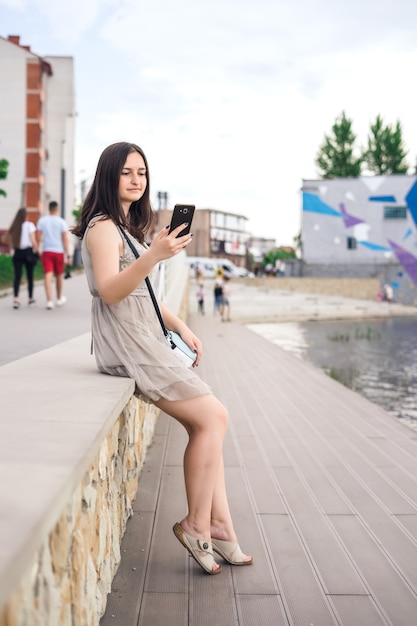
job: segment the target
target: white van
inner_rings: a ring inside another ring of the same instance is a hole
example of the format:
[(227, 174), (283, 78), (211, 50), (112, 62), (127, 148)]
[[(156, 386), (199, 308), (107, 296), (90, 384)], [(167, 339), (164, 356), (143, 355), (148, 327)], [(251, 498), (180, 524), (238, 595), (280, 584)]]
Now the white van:
[(195, 277), (196, 273), (197, 267), (201, 273), (204, 278), (215, 278), (215, 272), (216, 266), (213, 259), (202, 257), (197, 257), (187, 256), (187, 262), (190, 268), (190, 274)]
[(228, 259), (222, 258), (217, 258), (195, 257), (190, 256), (186, 258), (189, 265), (191, 274), (195, 276), (197, 265), (204, 278), (215, 278), (217, 268), (221, 267), (226, 275), (233, 277), (248, 276), (251, 274), (244, 268), (238, 267)]

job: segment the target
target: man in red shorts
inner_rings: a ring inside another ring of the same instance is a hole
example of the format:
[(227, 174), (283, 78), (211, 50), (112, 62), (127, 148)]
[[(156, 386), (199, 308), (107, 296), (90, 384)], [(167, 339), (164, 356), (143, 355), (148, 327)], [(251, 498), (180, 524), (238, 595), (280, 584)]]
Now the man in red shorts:
[(59, 214), (59, 207), (57, 202), (51, 201), (49, 204), (49, 215), (43, 216), (39, 219), (37, 226), (37, 236), (39, 244), (42, 246), (42, 262), (44, 273), (44, 283), (47, 301), (47, 309), (54, 309), (54, 303), (52, 297), (52, 286), (53, 276), (55, 276), (56, 284), (56, 302), (57, 306), (61, 306), (66, 302), (66, 298), (62, 295), (65, 265), (65, 261), (71, 264), (71, 259), (69, 247), (68, 227), (66, 222)]

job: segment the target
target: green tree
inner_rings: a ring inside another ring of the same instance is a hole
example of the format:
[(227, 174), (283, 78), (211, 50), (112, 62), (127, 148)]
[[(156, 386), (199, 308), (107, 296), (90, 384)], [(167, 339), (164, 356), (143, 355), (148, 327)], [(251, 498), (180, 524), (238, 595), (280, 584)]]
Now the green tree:
[(297, 252), (301, 258), (302, 256), (303, 249), (302, 242), (302, 235), (301, 230), (297, 235), (293, 237), (294, 247), (297, 255)]
[[(0, 159), (0, 180), (3, 180), (7, 178), (9, 162), (8, 161), (4, 159)], [(6, 197), (6, 192), (2, 189), (0, 189), (0, 195)]]
[(378, 175), (385, 174), (407, 174), (409, 167), (405, 160), (407, 153), (404, 146), (401, 123), (398, 120), (395, 127), (388, 125), (384, 126), (383, 120), (380, 114), (378, 114), (374, 123), (370, 128), (370, 132), (368, 136), (367, 150), (364, 154), (364, 159), (370, 172), (374, 173)]
[(329, 135), (325, 135), (323, 142), (318, 151), (315, 162), (320, 171), (320, 176), (325, 179), (330, 179), (340, 177), (356, 177), (360, 175), (363, 161), (363, 155), (355, 156), (355, 148), (356, 136), (352, 130), (352, 121), (347, 118), (344, 111), (332, 126), (332, 133)]
[(265, 253), (262, 263), (264, 267), (269, 264), (275, 265), (276, 260), (280, 260), (293, 259), (297, 257), (294, 251), (287, 250), (282, 248), (275, 248)]

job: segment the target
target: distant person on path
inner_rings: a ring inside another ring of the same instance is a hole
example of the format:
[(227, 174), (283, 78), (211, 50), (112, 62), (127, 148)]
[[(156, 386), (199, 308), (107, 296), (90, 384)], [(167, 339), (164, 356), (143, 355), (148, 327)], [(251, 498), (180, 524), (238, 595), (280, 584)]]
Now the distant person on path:
[(199, 262), (196, 262), (194, 268), (195, 277), (198, 282), (203, 276), (203, 273), (200, 267), (200, 266)]
[(203, 315), (205, 314), (204, 306), (205, 296), (205, 291), (204, 284), (200, 282), (197, 294), (198, 308), (198, 312)]
[(214, 314), (218, 313), (222, 314), (223, 291), (223, 285), (222, 281), (219, 277), (215, 282), (214, 289)]
[(63, 294), (63, 282), (66, 260), (70, 266), (72, 260), (69, 247), (68, 227), (66, 222), (59, 214), (59, 204), (52, 200), (49, 204), (49, 215), (40, 217), (37, 226), (37, 235), (39, 244), (42, 246), (42, 262), (44, 273), (44, 281), (47, 303), (47, 309), (52, 310), (54, 306), (52, 295), (52, 286), (53, 278), (55, 275), (56, 287), (56, 302), (57, 306), (61, 306), (65, 304), (66, 298)]
[(222, 280), (224, 276), (224, 269), (219, 264), (216, 268), (215, 272), (216, 278), (222, 281)]
[(26, 208), (20, 208), (17, 212), (8, 232), (8, 240), (10, 245), (13, 250), (13, 262), (14, 276), (13, 289), (14, 293), (13, 306), (14, 309), (19, 309), (21, 304), (19, 297), (19, 293), (23, 267), (25, 267), (28, 290), (28, 306), (36, 305), (33, 296), (33, 278), (35, 265), (33, 252), (37, 253), (38, 247), (36, 237), (36, 228), (35, 224), (27, 219), (27, 212)]
[[(108, 146), (101, 154), (92, 186), (85, 199), (78, 226), (72, 231), (82, 239), (82, 255), (86, 274), (92, 297), (92, 328), (95, 356), (99, 371), (111, 375), (129, 377), (135, 380), (137, 394), (146, 402), (152, 403), (179, 422), (186, 429), (189, 438), (184, 457), (184, 474), (188, 508), (187, 515), (173, 526), (174, 535), (208, 574), (217, 574), (222, 570), (213, 558), (213, 549), (231, 564), (244, 565), (252, 563), (252, 558), (243, 554), (237, 542), (226, 494), (222, 453), (223, 442), (227, 427), (228, 415), (225, 408), (192, 368), (187, 368), (171, 349), (162, 331), (145, 279), (154, 279), (159, 263), (185, 249), (192, 239), (191, 235), (178, 236), (185, 224), (168, 233), (168, 226), (155, 234), (150, 245), (146, 244), (147, 233), (153, 222), (153, 214), (150, 203), (149, 168), (145, 155), (140, 147), (132, 143), (121, 142)], [(166, 328), (179, 333), (192, 350), (197, 351), (196, 366), (202, 357), (202, 343), (187, 325), (167, 309), (163, 302), (158, 302)], [(137, 259), (124, 236), (129, 239), (140, 255)], [(177, 571), (167, 555), (166, 568)]]
[(221, 313), (221, 317), (222, 321), (231, 321), (230, 314), (230, 298), (231, 294), (230, 285), (230, 277), (226, 276), (224, 277), (223, 290), (222, 300)]
[(389, 284), (384, 284), (383, 293), (383, 299), (389, 303), (392, 303), (393, 301), (393, 289), (391, 285)]

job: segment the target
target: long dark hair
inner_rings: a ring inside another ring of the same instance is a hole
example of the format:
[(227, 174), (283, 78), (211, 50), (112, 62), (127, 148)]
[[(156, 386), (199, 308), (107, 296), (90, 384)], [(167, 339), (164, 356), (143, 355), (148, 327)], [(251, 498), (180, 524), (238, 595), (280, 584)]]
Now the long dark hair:
[[(150, 189), (149, 170), (146, 157), (142, 149), (136, 144), (125, 142), (118, 142), (107, 147), (101, 154), (93, 183), (85, 199), (77, 226), (72, 229), (72, 233), (82, 239), (89, 223), (93, 217), (100, 215), (107, 216), (116, 224), (128, 230), (138, 240), (143, 243), (153, 220), (153, 214), (150, 201)], [(138, 152), (143, 158), (146, 168), (147, 187), (143, 195), (138, 201), (132, 203), (129, 210), (128, 218), (126, 218), (120, 202), (118, 192), (120, 176), (128, 155), (134, 151)]]
[(20, 249), (20, 242), (22, 226), (26, 219), (27, 212), (26, 208), (20, 208), (17, 212), (9, 229), (10, 241), (12, 249)]

